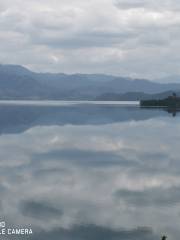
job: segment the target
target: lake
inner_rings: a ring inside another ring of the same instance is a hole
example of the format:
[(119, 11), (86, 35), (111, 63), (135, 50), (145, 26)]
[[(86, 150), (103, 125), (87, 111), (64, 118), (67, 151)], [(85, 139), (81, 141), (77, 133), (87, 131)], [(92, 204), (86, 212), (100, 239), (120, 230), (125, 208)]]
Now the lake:
[(34, 235), (28, 236), (17, 236), (17, 239), (48, 240), (125, 240), (152, 240), (159, 239), (164, 234), (173, 240), (179, 239), (180, 233), (179, 221), (180, 215), (180, 114), (168, 112), (164, 109), (141, 109), (138, 104), (126, 103), (121, 104), (109, 102), (98, 103), (82, 102), (43, 102), (0, 102), (0, 215), (7, 225), (13, 227), (31, 227)]

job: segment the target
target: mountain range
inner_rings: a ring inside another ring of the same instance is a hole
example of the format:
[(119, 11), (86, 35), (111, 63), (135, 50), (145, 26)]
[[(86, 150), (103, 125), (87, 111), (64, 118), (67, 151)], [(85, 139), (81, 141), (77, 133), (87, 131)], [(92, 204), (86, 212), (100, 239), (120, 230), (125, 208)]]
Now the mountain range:
[(180, 94), (180, 83), (163, 83), (155, 82), (144, 79), (132, 79), (127, 77), (123, 77), (101, 74), (76, 74), (52, 73), (36, 73), (22, 66), (16, 65), (0, 65), (0, 99), (20, 99), (42, 100), (46, 99), (51, 100), (134, 100), (166, 97), (174, 91)]

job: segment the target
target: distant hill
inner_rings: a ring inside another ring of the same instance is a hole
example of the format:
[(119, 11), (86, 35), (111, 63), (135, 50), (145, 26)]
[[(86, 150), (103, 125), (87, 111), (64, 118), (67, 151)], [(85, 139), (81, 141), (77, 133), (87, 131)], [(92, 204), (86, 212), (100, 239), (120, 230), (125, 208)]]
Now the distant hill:
[[(157, 100), (158, 99), (162, 99), (166, 98), (171, 95), (172, 95), (173, 91), (168, 91), (164, 92), (155, 94), (149, 94), (141, 92), (128, 92), (124, 94), (106, 93), (99, 96), (95, 98), (95, 100), (102, 101), (131, 101), (148, 100), (153, 99)], [(180, 92), (176, 92), (178, 96), (180, 96)]]
[(100, 74), (72, 74), (70, 75), (62, 73), (37, 73), (29, 70), (21, 66), (15, 65), (0, 65), (0, 99), (37, 99), (80, 100), (108, 99), (131, 100), (135, 100), (148, 97), (147, 94), (158, 94), (161, 92), (173, 91), (180, 92), (180, 83), (166, 83), (166, 84), (154, 82), (143, 79), (133, 79), (126, 77), (122, 77)]
[(157, 82), (166, 83), (170, 83), (168, 82), (175, 83), (180, 81), (180, 75), (169, 75), (169, 76), (157, 79), (156, 80)]

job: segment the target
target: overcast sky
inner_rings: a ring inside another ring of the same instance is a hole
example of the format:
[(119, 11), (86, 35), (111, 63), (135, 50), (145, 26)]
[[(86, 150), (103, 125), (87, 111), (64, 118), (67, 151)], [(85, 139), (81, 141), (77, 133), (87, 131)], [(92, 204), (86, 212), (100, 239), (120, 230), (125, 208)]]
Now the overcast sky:
[(105, 73), (137, 77), (156, 78), (168, 75), (180, 74), (180, 0), (0, 0), (0, 63), (22, 64), (36, 71), (46, 72), (47, 71), (72, 73), (76, 72), (97, 73)]

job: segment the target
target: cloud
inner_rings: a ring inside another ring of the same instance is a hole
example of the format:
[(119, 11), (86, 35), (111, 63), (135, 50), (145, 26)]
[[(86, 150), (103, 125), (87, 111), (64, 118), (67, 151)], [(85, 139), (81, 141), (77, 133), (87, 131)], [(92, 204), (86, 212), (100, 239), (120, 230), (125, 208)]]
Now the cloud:
[(176, 0), (163, 0), (165, 1), (159, 0), (154, 0), (150, 1), (146, 0), (133, 0), (135, 1), (127, 0), (115, 0), (115, 5), (118, 7), (122, 9), (127, 9), (125, 10), (132, 9), (148, 9), (156, 11), (174, 11), (179, 10), (180, 5), (178, 1)]
[(0, 51), (1, 51), (0, 62), (5, 63), (22, 64), (36, 71), (71, 72), (97, 72), (108, 73), (138, 77), (156, 77), (173, 74), (180, 74), (178, 63), (179, 61), (179, 33), (180, 19), (179, 15), (180, 5), (177, 0), (159, 0), (155, 1), (137, 0), (132, 1), (126, 0), (98, 0), (86, 1), (80, 0), (74, 1), (70, 0), (66, 1), (46, 0), (31, 1), (15, 0), (2, 0), (0, 6), (0, 38), (1, 42)]
[(115, 3), (116, 6), (122, 9), (126, 9), (139, 8), (145, 8), (143, 7), (148, 6), (148, 2), (150, 1), (142, 0), (133, 0), (135, 1), (127, 0), (116, 0)]
[(38, 44), (45, 44), (50, 46), (53, 48), (73, 49), (94, 48), (101, 48), (114, 46), (122, 44), (128, 38), (134, 34), (130, 32), (120, 33), (116, 32), (104, 31), (98, 30), (100, 31), (94, 30), (90, 31), (84, 30), (73, 34), (69, 34), (62, 36), (62, 33), (58, 31), (60, 30), (54, 30), (56, 31), (52, 31), (48, 34), (47, 32), (41, 32), (43, 33), (37, 35), (37, 38), (33, 39), (34, 42)]

